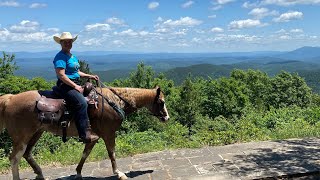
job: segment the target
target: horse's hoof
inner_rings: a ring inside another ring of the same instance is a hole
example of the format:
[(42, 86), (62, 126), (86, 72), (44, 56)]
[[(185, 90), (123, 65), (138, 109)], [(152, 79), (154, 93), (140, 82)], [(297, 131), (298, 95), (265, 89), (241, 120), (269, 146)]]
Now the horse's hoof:
[(83, 179), (82, 175), (77, 174), (75, 177), (75, 180), (83, 180)]
[(128, 179), (126, 175), (124, 175), (120, 177), (119, 180), (127, 180)]
[(44, 175), (37, 175), (35, 179), (36, 180), (47, 180), (42, 176)]

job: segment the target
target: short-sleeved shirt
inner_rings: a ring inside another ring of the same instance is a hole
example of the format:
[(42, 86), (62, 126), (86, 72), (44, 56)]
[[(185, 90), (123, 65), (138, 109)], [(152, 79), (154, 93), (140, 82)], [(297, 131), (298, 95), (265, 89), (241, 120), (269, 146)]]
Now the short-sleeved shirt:
[(65, 69), (65, 73), (68, 78), (73, 80), (76, 79), (80, 78), (80, 76), (78, 72), (80, 67), (79, 61), (76, 56), (72, 55), (71, 57), (62, 51), (60, 51), (55, 57), (53, 62), (55, 70), (57, 68), (61, 68)]

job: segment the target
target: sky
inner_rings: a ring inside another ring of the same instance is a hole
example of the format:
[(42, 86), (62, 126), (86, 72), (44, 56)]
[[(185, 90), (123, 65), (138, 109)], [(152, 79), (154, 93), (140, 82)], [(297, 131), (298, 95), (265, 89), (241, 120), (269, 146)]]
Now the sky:
[(17, 52), (21, 51), (36, 52), (56, 50), (61, 49), (60, 45), (54, 42), (53, 37), (67, 31), (79, 36), (73, 46), (73, 51), (119, 51), (144, 53), (157, 52), (176, 52), (191, 53), (214, 52), (240, 52), (263, 51), (290, 51), (305, 46), (320, 46), (320, 0), (193, 0), (67, 0), (0, 0), (0, 51)]

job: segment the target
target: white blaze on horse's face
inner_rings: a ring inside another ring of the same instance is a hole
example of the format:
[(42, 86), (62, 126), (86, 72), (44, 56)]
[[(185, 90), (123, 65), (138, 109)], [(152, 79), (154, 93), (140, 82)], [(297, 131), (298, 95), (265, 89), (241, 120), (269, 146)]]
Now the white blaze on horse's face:
[(158, 117), (162, 122), (164, 122), (168, 121), (170, 117), (167, 109), (165, 103), (164, 96), (161, 91), (160, 88), (158, 88), (156, 97), (152, 106), (151, 112), (152, 112), (154, 116)]

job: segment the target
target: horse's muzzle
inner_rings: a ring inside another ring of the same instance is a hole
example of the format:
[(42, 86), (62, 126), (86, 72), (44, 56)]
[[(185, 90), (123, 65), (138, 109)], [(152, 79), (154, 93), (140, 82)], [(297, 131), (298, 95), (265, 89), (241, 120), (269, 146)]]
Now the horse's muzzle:
[(160, 120), (163, 122), (167, 122), (168, 121), (170, 117), (168, 116), (163, 116), (165, 117), (160, 117)]

